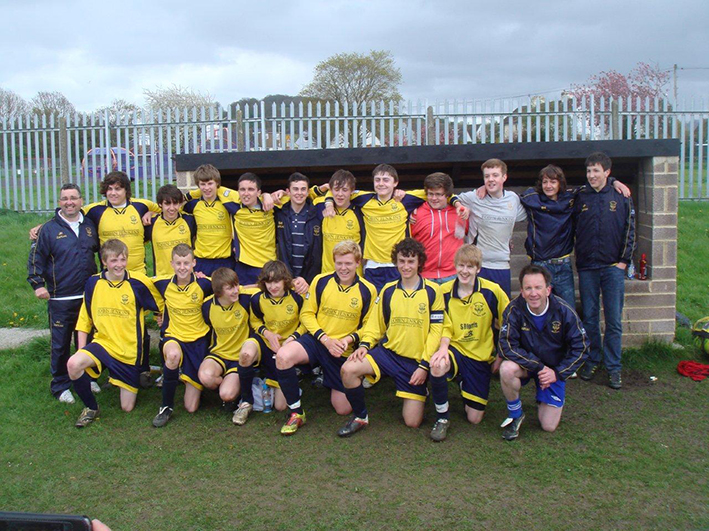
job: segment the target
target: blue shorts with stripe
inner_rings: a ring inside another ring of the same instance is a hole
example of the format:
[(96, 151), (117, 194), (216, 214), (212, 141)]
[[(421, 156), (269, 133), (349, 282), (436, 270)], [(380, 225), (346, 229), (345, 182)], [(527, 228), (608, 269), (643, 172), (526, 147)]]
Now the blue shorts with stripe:
[(375, 372), (375, 376), (366, 376), (370, 382), (375, 383), (380, 379), (382, 374), (389, 376), (394, 380), (397, 391), (396, 396), (407, 399), (411, 399), (419, 401), (425, 401), (427, 396), (427, 388), (425, 383), (421, 385), (411, 385), (409, 382), (413, 374), (418, 368), (418, 362), (414, 359), (403, 357), (388, 349), (382, 346), (378, 346), (367, 353), (367, 358)]
[(461, 394), (466, 405), (473, 409), (484, 411), (488, 402), (491, 374), (491, 364), (488, 362), (476, 360), (463, 355), (455, 347), (449, 347), (449, 355), (451, 362), (451, 368), (448, 374), (448, 380), (459, 379), (461, 383)]
[(180, 364), (181, 372), (180, 379), (183, 381), (192, 385), (199, 390), (203, 390), (203, 386), (199, 380), (198, 375), (199, 368), (205, 357), (208, 352), (209, 344), (209, 333), (203, 337), (191, 342), (182, 341), (172, 337), (164, 337), (160, 343), (160, 350), (164, 353), (164, 346), (172, 341), (177, 344), (181, 351), (181, 357)]
[(227, 359), (215, 354), (210, 353), (205, 356), (205, 360), (209, 359), (217, 363), (221, 367), (222, 371), (222, 376), (225, 376), (231, 373), (238, 373), (239, 365), (238, 360), (233, 360)]
[(98, 378), (105, 368), (109, 370), (109, 382), (114, 385), (125, 389), (134, 393), (138, 392), (139, 384), (140, 370), (139, 366), (126, 364), (112, 356), (103, 346), (93, 341), (78, 351), (86, 354), (96, 363), (96, 367), (90, 367), (86, 369), (87, 374), (93, 378)]
[(306, 351), (311, 361), (312, 366), (320, 365), (323, 373), (323, 386), (329, 389), (345, 392), (340, 372), (342, 366), (345, 362), (347, 358), (343, 356), (338, 358), (331, 355), (327, 348), (310, 334), (305, 334), (296, 340)]
[(510, 298), (511, 294), (511, 273), (510, 269), (491, 269), (482, 267), (478, 273), (478, 276), (487, 280), (497, 283)]
[(229, 269), (234, 269), (235, 261), (233, 257), (223, 258), (202, 258), (196, 257), (195, 272), (201, 272), (207, 276), (211, 277), (212, 273), (217, 269), (221, 267), (225, 267)]
[(270, 348), (266, 342), (260, 335), (252, 333), (245, 343), (250, 342), (255, 343), (257, 346), (258, 356), (254, 366), (259, 366), (262, 368), (263, 378), (270, 387), (279, 387), (277, 379), (277, 373), (275, 357), (275, 352)]
[[(565, 390), (566, 382), (558, 380), (545, 389), (541, 389), (536, 373), (531, 377), (534, 379), (536, 388), (536, 401), (539, 403), (543, 403), (558, 408), (562, 408), (565, 403)], [(521, 380), (523, 386), (529, 383), (531, 378), (525, 378)]]

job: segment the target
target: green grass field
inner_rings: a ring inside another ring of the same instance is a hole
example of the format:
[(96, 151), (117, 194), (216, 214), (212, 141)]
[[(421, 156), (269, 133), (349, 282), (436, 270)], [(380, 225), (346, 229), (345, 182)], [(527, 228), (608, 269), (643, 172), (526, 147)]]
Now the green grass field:
[[(284, 415), (254, 413), (245, 427), (235, 428), (213, 394), (207, 394), (200, 411), (190, 417), (179, 404), (171, 424), (158, 431), (149, 424), (161, 400), (158, 388), (141, 392), (133, 413), (120, 412), (117, 389), (109, 387), (98, 396), (103, 418), (82, 432), (72, 426), (82, 407), (62, 405), (49, 397), (48, 341), (40, 339), (19, 349), (0, 351), (0, 465), (0, 510), (84, 513), (109, 523), (114, 530), (235, 529), (255, 526), (276, 529), (544, 528), (559, 529), (703, 529), (709, 527), (709, 437), (709, 384), (680, 377), (674, 368), (680, 359), (709, 360), (693, 348), (686, 329), (677, 335), (685, 350), (654, 344), (624, 352), (624, 389), (611, 392), (602, 376), (593, 382), (569, 381), (565, 413), (557, 433), (542, 433), (537, 420), (532, 389), (525, 388), (522, 397), (527, 417), (518, 440), (507, 444), (501, 439), (499, 424), (507, 414), (498, 381), (493, 382), (486, 418), (476, 428), (464, 421), (461, 401), (451, 386), (452, 423), (448, 441), (435, 445), (427, 437), (435, 416), (430, 403), (422, 429), (405, 428), (391, 381), (384, 381), (367, 392), (371, 427), (349, 440), (339, 440), (334, 433), (345, 421), (334, 413), (324, 392), (302, 382), (308, 422), (292, 439), (277, 434)], [(706, 204), (680, 204), (679, 310), (692, 319), (709, 314), (709, 283), (705, 267), (708, 252)], [(21, 326), (43, 327), (46, 320), (44, 305), (35, 303), (23, 276), (27, 244), (22, 236), (38, 217), (0, 214), (6, 230), (0, 234), (5, 248), (0, 285), (16, 299), (0, 310), (0, 324), (6, 327), (15, 312), (26, 317)]]

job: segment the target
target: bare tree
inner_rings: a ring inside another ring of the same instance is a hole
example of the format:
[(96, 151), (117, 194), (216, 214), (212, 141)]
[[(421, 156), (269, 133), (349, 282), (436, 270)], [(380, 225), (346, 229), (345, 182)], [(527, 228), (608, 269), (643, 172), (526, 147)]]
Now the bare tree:
[(30, 111), (30, 107), (26, 100), (13, 91), (6, 89), (0, 87), (0, 121), (4, 119), (10, 120), (20, 115), (25, 114)]
[(174, 84), (168, 87), (157, 86), (154, 90), (144, 88), (143, 92), (146, 99), (147, 106), (154, 110), (180, 109), (196, 107), (210, 107), (217, 103), (213, 96), (207, 92), (206, 94), (187, 87)]
[(391, 52), (373, 50), (369, 54), (343, 53), (335, 55), (321, 62), (316, 66), (313, 80), (301, 90), (300, 95), (325, 100), (332, 100), (342, 102), (358, 102), (385, 100), (400, 100), (401, 96), (398, 89), (402, 79), (401, 71), (397, 68)]
[(108, 112), (108, 119), (110, 124), (114, 125), (120, 122), (123, 123), (132, 123), (132, 119), (133, 113), (140, 110), (140, 106), (122, 99), (114, 99), (110, 105), (97, 109), (95, 112), (102, 115)]
[(59, 91), (46, 92), (48, 91), (40, 91), (31, 101), (32, 113), (40, 116), (44, 115), (48, 117), (51, 115), (60, 116), (67, 116), (76, 112), (74, 105)]

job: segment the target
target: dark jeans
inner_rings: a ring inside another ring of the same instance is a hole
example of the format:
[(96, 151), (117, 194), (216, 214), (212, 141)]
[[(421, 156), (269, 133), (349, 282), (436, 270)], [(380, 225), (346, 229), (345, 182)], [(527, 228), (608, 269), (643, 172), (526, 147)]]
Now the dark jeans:
[(51, 355), (50, 368), (52, 376), (50, 391), (55, 397), (59, 397), (63, 392), (71, 387), (71, 382), (67, 370), (67, 362), (72, 353), (71, 342), (75, 335), (75, 329), (83, 299), (79, 298), (71, 300), (48, 300), (48, 307), (49, 320), (51, 335)]
[[(621, 371), (621, 350), (622, 328), (621, 318), (624, 300), (624, 293), (625, 271), (615, 266), (608, 266), (600, 269), (579, 270), (579, 289), (582, 307), (583, 323), (589, 338), (591, 347), (588, 362), (594, 365), (598, 365), (603, 361), (607, 370), (611, 373)], [(602, 294), (605, 323), (605, 335), (602, 342), (600, 328), (600, 306), (599, 299)]]
[(545, 267), (552, 274), (552, 292), (566, 301), (572, 308), (576, 309), (574, 281), (573, 271), (571, 263), (571, 259), (567, 257), (558, 261), (532, 261), (533, 264)]

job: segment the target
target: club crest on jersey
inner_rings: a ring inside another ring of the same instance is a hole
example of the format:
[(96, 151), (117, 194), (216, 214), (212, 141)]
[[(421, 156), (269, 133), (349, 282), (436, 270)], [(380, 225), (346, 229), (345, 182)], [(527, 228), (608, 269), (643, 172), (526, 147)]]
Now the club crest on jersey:
[(321, 232), (321, 227), (320, 225), (316, 225), (313, 230), (314, 235), (316, 236), (320, 236)]
[(393, 203), (391, 206), (391, 210), (394, 211), (396, 211), (398, 209), (398, 205), (397, 203)]
[(125, 305), (128, 304), (129, 300), (129, 296), (127, 294), (123, 294), (121, 297), (121, 303)]
[(92, 229), (89, 226), (88, 228), (87, 226), (86, 231), (87, 236), (92, 237), (93, 235)]
[(581, 212), (585, 212), (588, 211), (588, 206), (584, 203), (582, 206)]
[(610, 201), (609, 206), (611, 212), (616, 212), (617, 208), (617, 202), (615, 201)]
[(293, 305), (292, 304), (288, 304), (286, 307), (286, 312), (290, 315), (292, 315), (293, 314), (295, 310)]
[(353, 308), (357, 308), (359, 302), (357, 298), (352, 298), (350, 302), (350, 306)]
[(346, 228), (349, 230), (353, 230), (354, 228), (354, 221), (352, 220), (347, 220), (346, 224)]
[(191, 301), (194, 303), (198, 302), (198, 295), (195, 293), (194, 292), (191, 296)]
[(130, 218), (130, 219), (131, 224), (135, 224), (134, 225), (138, 223), (138, 219), (135, 215), (131, 215)]
[(424, 303), (420, 303), (418, 307), (418, 311), (420, 314), (424, 314), (426, 311), (426, 304)]
[(181, 234), (185, 234), (186, 230), (186, 228), (182, 225), (181, 224), (178, 228), (178, 232)]
[(475, 315), (478, 316), (482, 316), (484, 313), (484, 304), (481, 302), (477, 302), (473, 304), (473, 310)]
[(561, 329), (561, 322), (557, 321), (553, 321), (551, 327), (552, 334), (553, 333), (559, 333)]
[(217, 215), (217, 219), (221, 221), (225, 219), (225, 217), (224, 212), (218, 212)]
[(65, 238), (68, 236), (62, 231), (61, 231), (57, 234), (56, 239), (58, 239), (56, 240)]

